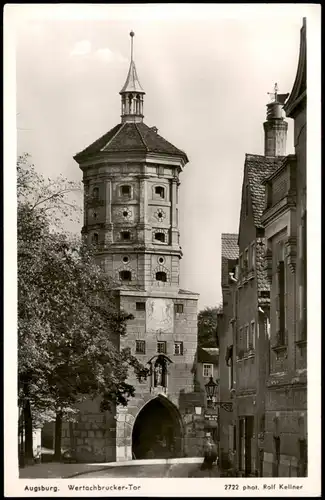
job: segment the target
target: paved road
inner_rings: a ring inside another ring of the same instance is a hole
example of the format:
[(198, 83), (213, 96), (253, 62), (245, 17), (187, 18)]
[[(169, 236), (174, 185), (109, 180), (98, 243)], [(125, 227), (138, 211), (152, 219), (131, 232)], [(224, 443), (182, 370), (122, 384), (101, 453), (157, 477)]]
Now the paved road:
[(141, 477), (161, 478), (172, 477), (176, 478), (189, 477), (219, 477), (218, 469), (215, 466), (210, 476), (208, 471), (200, 471), (200, 464), (161, 464), (159, 465), (138, 465), (130, 466), (112, 467), (96, 472), (90, 472), (79, 475), (76, 478), (84, 479), (89, 478), (109, 478), (107, 477), (118, 478), (122, 477), (129, 478)]

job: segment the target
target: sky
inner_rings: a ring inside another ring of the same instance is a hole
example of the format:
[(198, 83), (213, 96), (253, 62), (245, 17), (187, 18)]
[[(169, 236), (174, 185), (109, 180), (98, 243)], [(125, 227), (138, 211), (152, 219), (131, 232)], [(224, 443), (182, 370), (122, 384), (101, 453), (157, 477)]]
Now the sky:
[[(199, 308), (213, 307), (221, 302), (221, 233), (238, 231), (242, 181), (245, 153), (264, 154), (263, 123), (266, 117), (266, 106), (276, 81), (281, 94), (290, 92), (296, 75), (302, 17), (312, 15), (312, 6), (305, 4), (280, 5), (274, 4), (244, 5), (200, 4), (97, 5), (87, 8), (81, 4), (64, 8), (63, 4), (27, 8), (21, 4), (16, 23), (16, 100), (18, 153), (29, 152), (37, 169), (50, 178), (62, 173), (72, 180), (81, 180), (82, 174), (72, 157), (120, 122), (120, 92), (129, 68), (130, 42), (129, 31), (134, 30), (134, 57), (140, 82), (146, 93), (144, 100), (144, 121), (148, 126), (157, 126), (159, 134), (187, 153), (189, 161), (180, 177), (179, 218), (181, 235), (180, 241), (184, 254), (181, 264), (180, 287), (200, 293)], [(288, 119), (287, 155), (294, 152), (292, 119)], [(79, 233), (82, 225), (76, 225), (68, 229)]]

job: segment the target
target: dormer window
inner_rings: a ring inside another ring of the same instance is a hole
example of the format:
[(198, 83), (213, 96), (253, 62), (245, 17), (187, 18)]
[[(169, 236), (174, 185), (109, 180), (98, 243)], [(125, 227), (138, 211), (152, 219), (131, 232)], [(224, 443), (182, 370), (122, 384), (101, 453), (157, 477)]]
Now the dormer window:
[(167, 280), (167, 276), (165, 272), (161, 271), (160, 271), (156, 273), (156, 281), (166, 282)]
[(123, 231), (119, 234), (121, 235), (121, 240), (126, 241), (130, 241), (131, 237), (130, 231)]
[(120, 193), (122, 197), (127, 198), (131, 198), (131, 186), (129, 185), (122, 185), (120, 188)]
[(155, 195), (161, 197), (161, 198), (165, 198), (165, 188), (161, 186), (156, 186), (155, 189)]
[(165, 234), (163, 233), (157, 232), (159, 233), (155, 233), (155, 240), (156, 240), (160, 242), (165, 243)]
[(121, 281), (131, 281), (131, 271), (125, 270), (121, 271), (120, 270), (119, 276)]

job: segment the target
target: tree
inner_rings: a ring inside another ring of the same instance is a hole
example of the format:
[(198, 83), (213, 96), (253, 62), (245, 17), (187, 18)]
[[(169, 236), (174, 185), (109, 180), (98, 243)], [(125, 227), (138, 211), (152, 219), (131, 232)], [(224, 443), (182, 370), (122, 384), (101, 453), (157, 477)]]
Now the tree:
[(32, 459), (32, 426), (36, 419), (41, 420), (43, 415), (49, 411), (56, 416), (55, 450), (56, 458), (60, 459), (62, 418), (73, 418), (78, 403), (87, 397), (101, 396), (103, 410), (114, 404), (127, 404), (128, 398), (134, 396), (134, 387), (126, 383), (129, 368), (133, 368), (139, 377), (147, 375), (147, 371), (127, 349), (120, 352), (118, 339), (126, 332), (126, 321), (132, 317), (120, 310), (116, 300), (115, 285), (94, 262), (94, 251), (77, 238), (57, 229), (63, 217), (70, 215), (78, 208), (66, 199), (70, 189), (77, 189), (76, 185), (61, 178), (57, 181), (45, 180), (28, 163), (26, 156), (18, 161), (18, 343), (18, 365), (19, 403), (23, 409), (25, 425), (25, 450), (27, 459)]
[(217, 329), (218, 319), (218, 315), (222, 310), (222, 306), (220, 305), (216, 307), (207, 307), (202, 310), (198, 313), (198, 347), (218, 347)]

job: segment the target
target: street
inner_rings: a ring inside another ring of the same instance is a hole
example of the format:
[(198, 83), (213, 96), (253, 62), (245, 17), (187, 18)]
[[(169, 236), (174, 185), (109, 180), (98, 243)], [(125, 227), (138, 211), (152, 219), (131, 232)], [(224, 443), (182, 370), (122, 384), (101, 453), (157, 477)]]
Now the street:
[(92, 472), (87, 472), (76, 477), (81, 479), (90, 478), (109, 478), (132, 477), (143, 478), (148, 477), (165, 478), (172, 477), (176, 478), (197, 477), (219, 477), (219, 473), (216, 465), (211, 472), (207, 471), (200, 471), (200, 464), (186, 464), (172, 464), (144, 465), (140, 465), (116, 467), (110, 467), (106, 469)]

